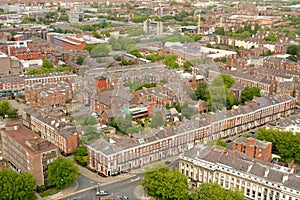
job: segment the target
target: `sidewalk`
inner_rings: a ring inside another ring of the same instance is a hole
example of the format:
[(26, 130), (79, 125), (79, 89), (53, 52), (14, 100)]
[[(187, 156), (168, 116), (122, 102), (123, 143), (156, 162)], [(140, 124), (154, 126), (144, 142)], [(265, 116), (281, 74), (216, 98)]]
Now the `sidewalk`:
[(99, 182), (106, 184), (107, 183), (111, 183), (122, 180), (129, 178), (135, 175), (130, 173), (118, 175), (119, 176), (102, 177), (86, 168), (78, 165), (79, 170), (81, 174), (94, 181)]
[(78, 187), (78, 183), (77, 181), (75, 182), (71, 185), (65, 188), (61, 191), (53, 195), (42, 198), (39, 194), (40, 193), (36, 193), (36, 195), (38, 198), (38, 200), (55, 200), (59, 198), (61, 198), (69, 194), (74, 192)]

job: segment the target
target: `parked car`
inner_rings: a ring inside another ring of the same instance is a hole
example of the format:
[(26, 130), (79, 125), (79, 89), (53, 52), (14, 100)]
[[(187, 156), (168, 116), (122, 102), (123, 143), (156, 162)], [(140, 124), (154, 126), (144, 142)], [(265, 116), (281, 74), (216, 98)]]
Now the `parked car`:
[(126, 196), (124, 195), (120, 197), (120, 200), (126, 200), (130, 199)]
[(101, 191), (97, 190), (97, 196), (105, 196), (109, 194), (108, 191), (100, 190)]

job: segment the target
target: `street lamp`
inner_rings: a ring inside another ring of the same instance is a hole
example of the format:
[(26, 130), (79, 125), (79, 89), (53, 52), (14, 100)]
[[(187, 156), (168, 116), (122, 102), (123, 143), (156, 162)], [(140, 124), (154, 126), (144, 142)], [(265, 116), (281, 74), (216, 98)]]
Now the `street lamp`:
[(98, 183), (97, 186), (97, 195), (99, 200), (101, 200), (101, 196), (100, 187), (100, 183)]

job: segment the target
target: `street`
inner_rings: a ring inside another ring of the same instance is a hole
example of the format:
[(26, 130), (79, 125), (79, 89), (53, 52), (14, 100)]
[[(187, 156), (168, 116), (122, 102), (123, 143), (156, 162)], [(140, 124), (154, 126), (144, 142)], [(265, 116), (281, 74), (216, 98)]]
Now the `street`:
[[(137, 175), (130, 178), (114, 183), (110, 183), (106, 185), (100, 187), (101, 190), (104, 190), (109, 192), (109, 196), (113, 198), (117, 199), (118, 196), (126, 195), (130, 199), (135, 199), (137, 200), (142, 198), (142, 197), (138, 195), (142, 194), (141, 191), (137, 191), (137, 189), (141, 189), (142, 188), (138, 187), (142, 177)], [(96, 185), (95, 183), (94, 188), (88, 188), (88, 189), (78, 193), (61, 199), (62, 200), (98, 200), (97, 195), (96, 197), (97, 187), (97, 183)]]
[[(78, 183), (78, 187), (75, 192), (70, 195), (60, 199), (61, 200), (100, 200), (96, 195), (97, 189), (97, 184), (100, 183), (100, 190), (108, 191), (109, 196), (104, 196), (100, 198), (104, 200), (107, 199), (119, 199), (119, 197), (125, 195), (131, 200), (141, 200), (145, 194), (143, 188), (139, 185), (143, 177), (143, 169), (132, 170), (132, 176), (128, 178), (122, 180), (118, 180), (113, 182), (107, 182), (108, 179), (104, 178), (99, 179), (99, 181), (93, 180), (91, 178), (91, 172), (82, 168), (81, 172), (84, 172), (79, 176)], [(165, 159), (162, 162), (173, 169), (178, 168), (179, 161), (177, 156)], [(113, 177), (117, 179), (119, 177)]]

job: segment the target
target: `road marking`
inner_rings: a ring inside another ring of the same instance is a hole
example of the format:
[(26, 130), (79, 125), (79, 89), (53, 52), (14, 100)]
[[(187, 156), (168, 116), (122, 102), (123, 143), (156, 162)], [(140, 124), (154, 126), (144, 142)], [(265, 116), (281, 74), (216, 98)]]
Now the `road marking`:
[(140, 177), (135, 178), (137, 179), (130, 179), (130, 182), (133, 182), (139, 180)]

